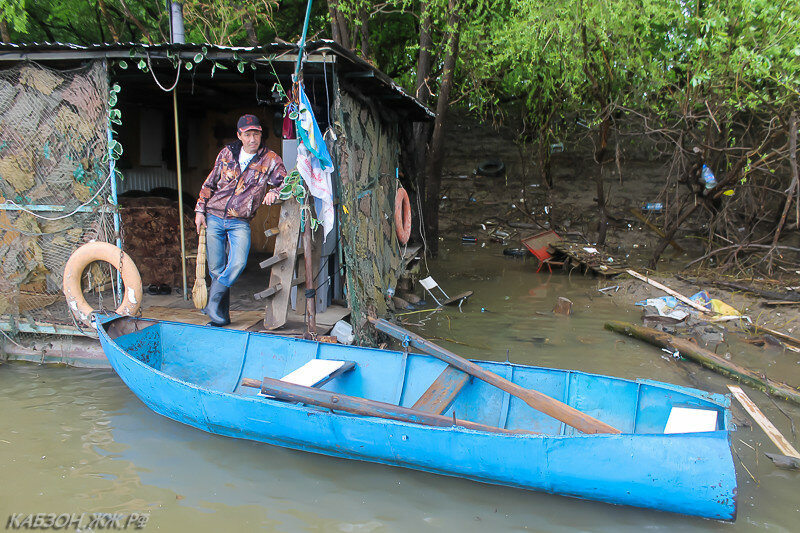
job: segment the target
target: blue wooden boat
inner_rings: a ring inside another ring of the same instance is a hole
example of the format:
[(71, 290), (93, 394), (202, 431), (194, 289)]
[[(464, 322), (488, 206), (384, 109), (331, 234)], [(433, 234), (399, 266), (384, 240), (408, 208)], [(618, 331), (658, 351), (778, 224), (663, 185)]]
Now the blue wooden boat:
[(500, 362), (474, 361), (481, 369), (500, 375), (517, 386), (542, 393), (618, 429), (620, 433), (586, 434), (531, 407), (518, 397), (464, 373), (431, 355), (322, 343), (272, 335), (117, 316), (97, 316), (99, 338), (110, 363), (130, 389), (156, 413), (212, 433), (329, 455), (405, 467), (479, 481), (594, 500), (726, 520), (735, 520), (737, 484), (730, 446), (728, 397), (649, 380), (628, 380), (574, 371), (543, 368)]

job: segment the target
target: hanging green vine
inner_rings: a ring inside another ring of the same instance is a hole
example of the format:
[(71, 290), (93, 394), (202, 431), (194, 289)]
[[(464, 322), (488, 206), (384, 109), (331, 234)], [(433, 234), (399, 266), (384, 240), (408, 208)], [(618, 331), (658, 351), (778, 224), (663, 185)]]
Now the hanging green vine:
[[(122, 126), (122, 114), (120, 109), (116, 108), (118, 101), (118, 96), (122, 89), (118, 83), (114, 83), (110, 86), (108, 100), (109, 110), (108, 117), (109, 123), (109, 127), (111, 134), (109, 138), (108, 150), (103, 159), (103, 163), (109, 163), (112, 159), (114, 162), (114, 166), (112, 179), (123, 180), (123, 176), (117, 167), (117, 163), (123, 154), (123, 147), (121, 143), (113, 137), (117, 136), (116, 126)], [(127, 64), (124, 66), (120, 65), (123, 69), (127, 68)], [(119, 62), (124, 64), (124, 61)]]
[(301, 231), (303, 231), (306, 219), (310, 222), (312, 232), (316, 230), (320, 222), (311, 213), (311, 206), (308, 200), (308, 192), (303, 182), (303, 178), (295, 167), (284, 179), (284, 183), (279, 190), (279, 196), (280, 200), (287, 200), (293, 197), (301, 206)]

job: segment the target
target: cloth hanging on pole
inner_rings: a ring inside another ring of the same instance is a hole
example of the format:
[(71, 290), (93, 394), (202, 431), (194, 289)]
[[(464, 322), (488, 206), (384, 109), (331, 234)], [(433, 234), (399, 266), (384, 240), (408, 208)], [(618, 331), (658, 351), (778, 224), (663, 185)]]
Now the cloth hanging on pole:
[(299, 94), (298, 117), (295, 122), (299, 140), (297, 158), (297, 168), (310, 192), (318, 201), (319, 208), (317, 215), (323, 227), (323, 240), (326, 240), (328, 235), (333, 229), (335, 215), (333, 205), (333, 198), (331, 177), (334, 170), (333, 163), (314, 115), (310, 103), (303, 89), (302, 83), (297, 83), (294, 88)]

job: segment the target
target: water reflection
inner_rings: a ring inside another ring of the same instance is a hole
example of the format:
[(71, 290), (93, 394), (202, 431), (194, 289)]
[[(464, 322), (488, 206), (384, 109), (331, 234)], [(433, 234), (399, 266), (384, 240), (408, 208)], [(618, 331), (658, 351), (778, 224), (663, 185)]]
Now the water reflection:
[[(342, 460), (207, 434), (156, 415), (139, 402), (112, 372), (40, 367), (28, 364), (0, 365), (0, 474), (5, 482), (0, 493), (0, 521), (10, 513), (61, 512), (151, 512), (148, 529), (214, 531), (232, 528), (287, 532), (302, 531), (360, 532), (385, 531), (642, 531), (796, 531), (798, 512), (796, 489), (799, 474), (776, 470), (762, 452), (775, 450), (759, 429), (740, 428), (733, 436), (740, 489), (738, 522), (730, 524), (505, 488), (380, 465)], [(439, 261), (429, 263), (433, 276), (450, 295), (472, 289), (475, 294), (465, 306), (435, 313), (407, 315), (416, 330), (464, 356), (583, 370), (632, 378), (646, 377), (723, 393), (728, 380), (687, 363), (676, 363), (658, 350), (602, 330), (606, 319), (638, 320), (638, 312), (598, 292), (595, 280), (578, 276), (535, 274), (535, 264), (503, 257), (499, 248), (462, 248), (455, 244)], [(800, 384), (797, 357), (768, 348), (759, 349), (731, 342), (731, 353), (757, 368), (780, 369), (783, 381)], [(800, 410), (785, 403), (774, 404), (762, 394), (747, 388), (747, 392), (789, 438), (791, 425), (776, 405), (794, 419)], [(571, 318), (555, 317), (550, 311), (558, 295), (572, 299), (576, 313)]]

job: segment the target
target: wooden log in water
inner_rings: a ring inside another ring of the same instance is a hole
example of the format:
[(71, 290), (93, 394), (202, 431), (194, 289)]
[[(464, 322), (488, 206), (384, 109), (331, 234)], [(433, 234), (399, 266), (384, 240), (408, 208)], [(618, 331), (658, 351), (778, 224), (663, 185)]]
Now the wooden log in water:
[(679, 338), (664, 332), (654, 329), (619, 321), (612, 321), (605, 324), (606, 329), (636, 338), (662, 348), (679, 352), (681, 356), (725, 376), (738, 381), (776, 397), (793, 402), (800, 405), (800, 391), (795, 387), (768, 378), (725, 359), (710, 351), (700, 347), (688, 340)]

